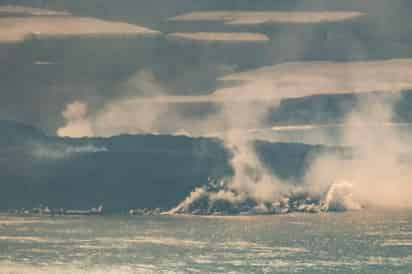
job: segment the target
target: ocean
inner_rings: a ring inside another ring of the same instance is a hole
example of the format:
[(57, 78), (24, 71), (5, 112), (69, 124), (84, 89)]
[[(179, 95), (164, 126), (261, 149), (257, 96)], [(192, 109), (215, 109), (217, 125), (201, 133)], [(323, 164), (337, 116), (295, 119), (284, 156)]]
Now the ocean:
[(34, 217), (0, 216), (0, 274), (29, 273), (33, 274), (42, 273), (385, 273), (412, 273), (412, 211), (377, 211), (364, 210), (341, 213), (300, 214), (249, 216), (130, 216), (40, 216)]

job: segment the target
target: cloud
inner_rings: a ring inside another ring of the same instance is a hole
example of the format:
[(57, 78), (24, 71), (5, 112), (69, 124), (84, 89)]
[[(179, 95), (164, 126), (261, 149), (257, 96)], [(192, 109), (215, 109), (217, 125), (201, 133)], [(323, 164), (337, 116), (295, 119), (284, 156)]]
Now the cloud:
[(315, 124), (295, 125), (277, 126), (271, 127), (271, 130), (280, 132), (285, 131), (307, 131), (319, 129), (331, 129), (344, 128), (342, 127), (348, 128), (346, 127), (357, 128), (355, 127), (364, 128), (365, 126), (372, 127), (409, 127), (412, 125), (409, 123), (400, 123), (386, 122), (384, 123), (380, 122), (378, 123), (374, 122), (370, 122), (366, 124), (358, 123), (360, 124), (353, 123), (350, 125), (346, 125), (342, 123), (340, 124)]
[(82, 137), (93, 136), (93, 132), (92, 127), (90, 122), (87, 118), (88, 111), (88, 107), (86, 103), (81, 102), (75, 101), (66, 106), (61, 115), (66, 119), (66, 124), (64, 127), (57, 129), (57, 135), (64, 137)]
[(22, 6), (7, 5), (5, 6), (0, 6), (0, 16), (3, 15), (21, 15), (42, 16), (67, 16), (71, 15), (71, 13), (66, 11), (57, 11), (45, 9), (44, 9)]
[(264, 12), (240, 11), (207, 11), (205, 12), (193, 12), (180, 15), (169, 19), (172, 21), (222, 21), (226, 24), (235, 25), (253, 25), (267, 23), (265, 24), (285, 23), (300, 24), (311, 23), (334, 22), (349, 20), (365, 15), (364, 13), (353, 11), (319, 11), (311, 12), (307, 11), (297, 12), (278, 12), (274, 11)]
[(99, 109), (93, 113), (89, 113), (88, 108), (88, 103), (83, 101), (75, 101), (68, 104), (62, 112), (62, 115), (66, 122), (65, 125), (57, 130), (57, 135), (71, 137), (98, 136), (109, 136), (126, 133), (155, 133), (157, 130), (168, 126), (161, 121), (166, 120), (168, 124), (177, 119), (174, 113), (168, 113), (168, 102), (163, 102), (151, 101), (152, 96), (161, 97), (165, 92), (165, 88), (158, 83), (151, 71), (144, 70), (140, 70), (133, 75), (118, 87), (118, 92), (123, 94), (123, 95), (110, 99)]
[[(57, 130), (58, 135), (75, 137), (88, 136), (109, 136), (124, 133), (166, 133), (171, 134), (181, 131), (185, 131), (193, 135), (210, 135), (219, 132), (230, 133), (240, 129), (246, 129), (261, 128), (261, 121), (271, 106), (275, 106), (282, 99), (294, 97), (301, 97), (319, 94), (358, 93), (379, 91), (390, 92), (412, 88), (412, 59), (394, 60), (371, 61), (365, 62), (314, 62), (282, 64), (244, 72), (231, 74), (222, 78), (223, 82), (238, 82), (238, 86), (224, 87), (208, 95), (190, 96), (174, 96), (168, 95), (167, 88), (157, 82), (152, 73), (143, 70), (138, 72), (127, 81), (121, 85), (121, 89), (127, 90), (126, 95), (111, 99), (95, 112), (87, 114), (87, 102), (75, 102), (68, 105), (62, 114), (66, 121), (66, 125)], [(200, 117), (192, 117), (179, 111), (183, 105), (206, 104), (213, 104), (215, 110)]]
[(7, 43), (13, 43), (22, 41), (29, 36), (33, 36), (38, 38), (61, 37), (108, 36), (120, 36), (125, 35), (129, 36), (148, 35), (158, 35), (160, 32), (143, 27), (121, 22), (114, 22), (85, 17), (61, 16), (37, 16), (35, 17), (6, 17), (0, 18), (0, 42)]
[(168, 39), (186, 40), (190, 41), (203, 42), (220, 42), (229, 43), (250, 42), (255, 42), (264, 43), (270, 40), (265, 34), (255, 33), (251, 33), (239, 32), (235, 33), (225, 32), (197, 32), (195, 33), (172, 33), (167, 35)]
[(77, 101), (70, 104), (69, 104), (63, 112), (62, 114), (65, 119), (72, 120), (80, 119), (86, 115), (87, 113), (87, 105), (86, 105), (83, 103)]
[(263, 100), (272, 99), (295, 98), (313, 95), (328, 94), (356, 93), (382, 91), (391, 92), (404, 90), (412, 88), (412, 59), (395, 59), (393, 60), (367, 61), (353, 62), (313, 62), (287, 63), (229, 75), (222, 78), (223, 81), (232, 81), (241, 83), (241, 89), (234, 87), (225, 88), (218, 90), (213, 94), (213, 98), (229, 100), (231, 98), (255, 100), (259, 99)]
[(310, 62), (286, 63), (228, 75), (220, 79), (224, 82), (231, 83), (238, 83), (238, 85), (218, 89), (210, 95), (192, 96), (169, 96), (163, 95), (139, 98), (134, 98), (144, 103), (179, 103), (226, 102), (263, 101), (269, 100), (276, 101), (287, 98), (294, 98), (325, 94), (339, 94), (375, 92), (393, 92), (412, 89), (412, 59), (394, 59), (389, 60), (350, 62)]
[[(232, 177), (217, 181), (198, 189), (191, 193), (186, 199), (169, 213), (220, 214), (254, 213), (278, 213), (295, 211), (306, 212), (357, 210), (364, 208), (391, 208), (395, 209), (412, 207), (411, 197), (412, 193), (411, 176), (411, 157), (412, 147), (408, 140), (401, 140), (399, 133), (395, 127), (389, 127), (393, 118), (393, 107), (401, 97), (397, 94), (370, 94), (367, 99), (359, 101), (354, 111), (347, 116), (343, 128), (342, 136), (343, 142), (347, 147), (344, 153), (330, 150), (324, 151), (304, 164), (308, 166), (304, 177), (300, 184), (290, 180), (281, 180), (267, 171), (265, 165), (260, 161), (252, 147), (247, 145), (251, 137), (244, 133), (232, 139), (228, 133), (223, 140), (233, 154), (231, 162), (234, 173)], [(237, 111), (226, 109), (233, 118), (239, 115)], [(376, 124), (378, 120), (383, 126), (358, 126), (363, 125)], [(249, 109), (245, 108), (245, 112), (254, 115)], [(215, 200), (221, 201), (218, 205), (213, 204)], [(252, 119), (260, 118), (255, 115)], [(287, 153), (282, 157), (288, 157)]]

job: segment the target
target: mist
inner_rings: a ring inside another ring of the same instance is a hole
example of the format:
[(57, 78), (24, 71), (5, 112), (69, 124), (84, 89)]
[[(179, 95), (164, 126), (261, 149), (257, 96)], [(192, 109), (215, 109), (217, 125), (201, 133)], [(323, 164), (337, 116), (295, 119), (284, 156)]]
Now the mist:
[[(329, 155), (325, 155), (314, 160), (306, 176), (306, 184), (312, 193), (323, 193), (333, 184), (347, 183), (351, 186), (350, 196), (355, 200), (367, 206), (392, 208), (412, 206), (410, 198), (412, 194), (412, 185), (410, 181), (412, 163), (411, 158), (411, 146), (401, 137), (396, 127), (387, 127), (384, 123), (390, 123), (393, 118), (393, 108), (397, 101), (403, 99), (393, 94), (392, 96), (372, 96), (367, 100), (362, 100), (355, 110), (346, 117), (342, 137), (342, 142), (353, 149), (353, 156), (349, 159), (344, 159)], [(379, 122), (382, 126), (368, 126)]]
[(53, 160), (60, 160), (69, 159), (70, 157), (77, 156), (84, 154), (97, 153), (102, 152), (106, 152), (109, 150), (103, 146), (96, 146), (91, 144), (87, 145), (82, 145), (78, 146), (62, 144), (53, 144), (55, 145), (36, 143), (30, 143), (29, 146), (29, 153), (33, 156), (35, 160), (46, 160), (44, 161)]

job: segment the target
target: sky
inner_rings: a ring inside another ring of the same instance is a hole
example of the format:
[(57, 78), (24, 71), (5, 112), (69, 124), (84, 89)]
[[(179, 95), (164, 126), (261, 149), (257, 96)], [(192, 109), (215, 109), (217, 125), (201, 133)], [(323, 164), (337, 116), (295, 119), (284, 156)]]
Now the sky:
[(406, 0), (365, 0), (361, 1), (313, 0), (247, 1), (246, 0), (206, 1), (187, 0), (153, 1), (148, 6), (147, 1), (120, 0), (60, 1), (5, 1), (0, 1), (0, 119), (17, 121), (35, 125), (51, 135), (73, 136), (107, 136), (123, 133), (171, 133), (182, 132), (205, 133), (204, 127), (212, 131), (227, 127), (224, 123), (210, 123), (210, 119), (222, 120), (222, 106), (230, 102), (278, 101), (283, 99), (323, 94), (360, 93), (375, 91), (391, 92), (411, 89), (412, 45), (410, 15), (412, 4)]

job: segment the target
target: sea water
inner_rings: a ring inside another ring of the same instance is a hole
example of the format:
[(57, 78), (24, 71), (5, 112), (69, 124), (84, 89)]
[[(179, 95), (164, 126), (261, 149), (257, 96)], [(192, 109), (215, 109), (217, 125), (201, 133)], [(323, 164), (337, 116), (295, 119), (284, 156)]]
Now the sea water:
[(346, 213), (299, 214), (261, 216), (208, 217), (194, 216), (63, 216), (53, 217), (22, 217), (0, 216), (0, 273), (179, 273), (364, 273), (412, 273), (412, 211), (370, 211), (366, 210)]

